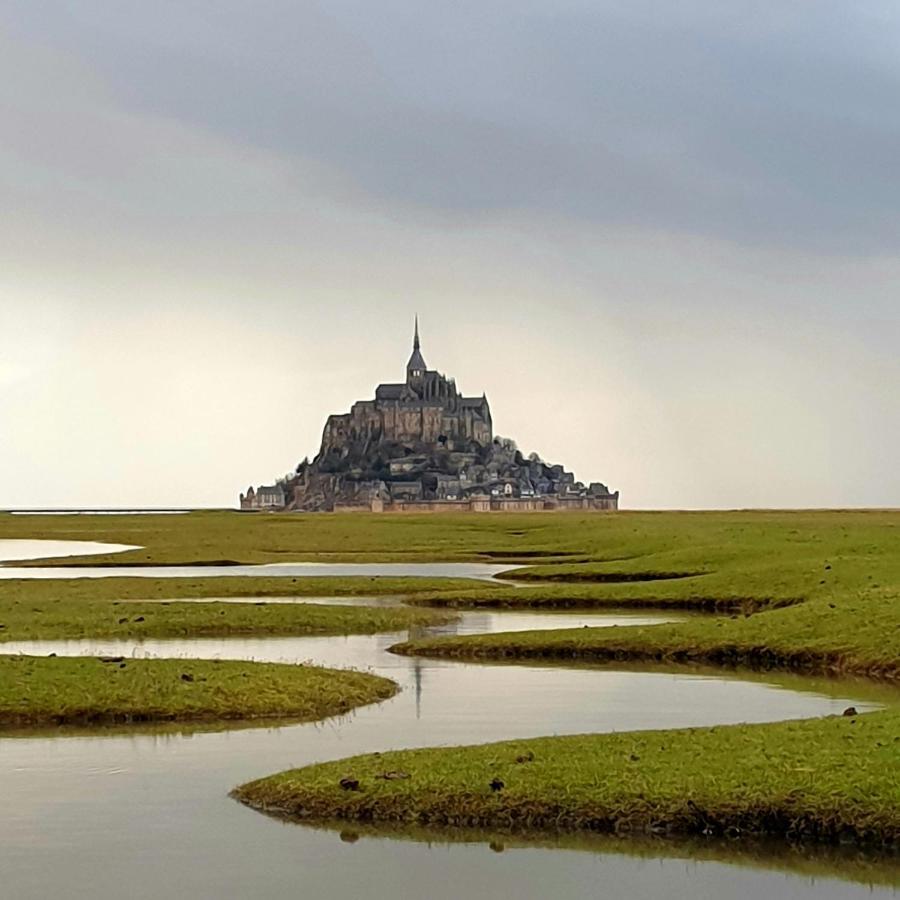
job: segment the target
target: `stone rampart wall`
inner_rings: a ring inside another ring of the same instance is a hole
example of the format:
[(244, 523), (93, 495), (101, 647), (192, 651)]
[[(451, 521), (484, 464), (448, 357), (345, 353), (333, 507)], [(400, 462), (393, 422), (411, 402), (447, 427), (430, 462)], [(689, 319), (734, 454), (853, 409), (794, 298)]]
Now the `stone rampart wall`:
[(618, 509), (617, 494), (607, 498), (477, 498), (459, 500), (405, 500), (385, 501), (378, 498), (369, 503), (334, 503), (334, 512), (436, 513), (457, 512), (533, 512), (544, 511), (555, 512), (578, 511), (612, 511)]

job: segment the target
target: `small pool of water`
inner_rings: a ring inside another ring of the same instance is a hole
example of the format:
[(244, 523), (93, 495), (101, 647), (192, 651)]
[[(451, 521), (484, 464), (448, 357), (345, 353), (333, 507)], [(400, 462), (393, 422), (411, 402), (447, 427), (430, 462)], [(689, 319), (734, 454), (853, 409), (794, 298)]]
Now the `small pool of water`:
[[(123, 552), (141, 548), (133, 545), (87, 541), (30, 539), (0, 539), (0, 563), (45, 558), (53, 558), (69, 556), (97, 555)], [(0, 567), (0, 577), (9, 577), (2, 574), (8, 571), (31, 571), (27, 569), (7, 568)], [(25, 574), (14, 577), (30, 577)]]

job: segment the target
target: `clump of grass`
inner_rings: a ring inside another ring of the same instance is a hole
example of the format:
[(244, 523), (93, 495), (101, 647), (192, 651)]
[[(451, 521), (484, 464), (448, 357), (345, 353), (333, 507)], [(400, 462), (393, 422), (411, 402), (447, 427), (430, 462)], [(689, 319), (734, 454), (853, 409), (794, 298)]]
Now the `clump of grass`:
[(338, 820), (412, 825), (520, 829), (570, 829), (624, 834), (757, 836), (764, 835), (837, 843), (850, 840), (883, 847), (900, 844), (900, 713), (881, 713), (776, 724), (533, 739), (470, 747), (428, 749), (361, 756), (290, 771), (246, 784), (233, 791), (237, 799), (258, 809), (314, 821)]
[(343, 713), (359, 706), (391, 697), (398, 689), (393, 681), (368, 674), (301, 665), (193, 660), (0, 656), (0, 726), (124, 723), (131, 722), (196, 721), (285, 717), (296, 720), (313, 720)]
[(614, 590), (625, 585), (617, 583), (611, 588), (611, 584), (583, 583), (551, 583), (534, 579), (528, 586), (497, 587), (493, 584), (462, 588), (449, 588), (439, 591), (421, 591), (406, 597), (405, 602), (414, 606), (450, 609), (520, 609), (555, 610), (654, 609), (676, 609), (718, 613), (750, 613), (792, 605), (803, 601), (803, 597), (743, 596), (737, 593), (718, 594), (714, 588), (709, 594), (696, 589), (675, 594), (660, 591), (653, 585), (641, 583), (628, 585), (626, 589)]

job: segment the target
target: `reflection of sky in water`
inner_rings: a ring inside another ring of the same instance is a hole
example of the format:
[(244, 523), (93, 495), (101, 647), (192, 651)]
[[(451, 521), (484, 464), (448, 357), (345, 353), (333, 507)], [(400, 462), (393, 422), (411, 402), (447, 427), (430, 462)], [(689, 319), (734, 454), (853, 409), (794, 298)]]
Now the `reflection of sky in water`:
[[(44, 558), (55, 558), (67, 556), (94, 555), (127, 551), (140, 548), (133, 545), (106, 543), (86, 541), (12, 539), (0, 539), (0, 562)], [(0, 577), (31, 577), (27, 574), (16, 576), (0, 575)], [(12, 568), (7, 571), (20, 571)], [(26, 573), (32, 570), (26, 569)]]
[[(227, 790), (246, 780), (307, 763), (392, 748), (482, 742), (515, 737), (766, 720), (837, 713), (856, 699), (790, 690), (762, 680), (550, 666), (480, 665), (402, 657), (384, 652), (407, 633), (321, 638), (243, 638), (170, 641), (67, 641), (6, 643), (4, 652), (257, 659), (351, 667), (386, 675), (400, 682), (403, 691), (393, 699), (323, 723), (193, 734), (96, 732), (87, 736), (46, 737), (47, 732), (0, 740), (3, 803), (0, 807), (0, 844), (5, 892), (12, 896), (172, 897), (459, 898), (508, 895), (517, 897), (706, 898), (747, 900), (764, 895), (795, 900), (891, 896), (890, 891), (709, 863), (532, 848), (495, 853), (482, 844), (441, 845), (363, 838), (355, 844), (342, 843), (337, 834), (276, 822), (228, 800)], [(465, 633), (526, 628), (624, 624), (665, 620), (666, 616), (476, 612), (437, 630)], [(803, 679), (777, 678), (780, 683), (803, 686)]]
[[(0, 567), (0, 578), (20, 579), (124, 577), (151, 577), (156, 578), (242, 576), (292, 577), (337, 577), (350, 576), (375, 577), (445, 577), (489, 579), (500, 573), (518, 567), (507, 564), (469, 562), (422, 563), (354, 563), (287, 562), (253, 565), (201, 566), (138, 566), (90, 567), (86, 566)], [(130, 545), (77, 541), (0, 539), (0, 562), (20, 560), (103, 554), (139, 549)]]
[[(248, 565), (206, 566), (137, 566), (119, 565), (108, 567), (94, 567), (82, 566), (0, 567), (0, 578), (13, 579), (38, 579), (136, 577), (160, 578), (242, 576), (247, 577), (344, 577), (349, 576), (372, 577), (437, 577), (490, 579), (497, 574), (517, 567), (506, 565), (471, 563), (421, 563), (417, 564), (385, 563), (351, 564), (304, 562)], [(100, 553), (132, 548), (119, 545), (98, 545), (113, 548), (94, 551)], [(17, 559), (35, 558), (32, 554)], [(42, 556), (51, 557), (42, 552)]]

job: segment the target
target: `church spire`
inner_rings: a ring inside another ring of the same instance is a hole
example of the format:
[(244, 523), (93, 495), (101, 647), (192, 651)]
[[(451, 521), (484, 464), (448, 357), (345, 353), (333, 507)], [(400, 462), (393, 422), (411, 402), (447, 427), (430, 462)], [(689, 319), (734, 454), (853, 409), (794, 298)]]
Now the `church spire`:
[(415, 321), (413, 348), (411, 356), (407, 365), (407, 384), (414, 387), (421, 386), (426, 372), (426, 364), (420, 350), (420, 343), (418, 325), (418, 318), (416, 314)]

